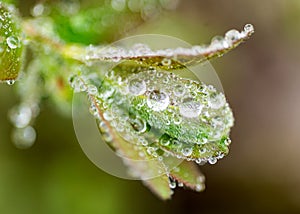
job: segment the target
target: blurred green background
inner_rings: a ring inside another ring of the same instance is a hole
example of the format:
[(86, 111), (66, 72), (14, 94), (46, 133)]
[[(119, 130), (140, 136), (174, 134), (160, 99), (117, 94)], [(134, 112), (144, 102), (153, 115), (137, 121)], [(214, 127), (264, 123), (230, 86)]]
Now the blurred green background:
[[(13, 88), (1, 83), (0, 88), (0, 213), (11, 214), (41, 214), (124, 213), (193, 213), (300, 213), (300, 168), (298, 164), (300, 160), (300, 62), (299, 58), (300, 42), (300, 0), (254, 0), (250, 1), (230, 0), (223, 1), (215, 0), (182, 0), (175, 11), (165, 13), (128, 33), (130, 35), (145, 33), (158, 33), (174, 36), (193, 44), (209, 43), (211, 37), (232, 28), (241, 28), (247, 23), (251, 23), (256, 27), (256, 32), (252, 39), (232, 52), (219, 59), (213, 60), (212, 64), (218, 73), (223, 84), (224, 90), (234, 112), (236, 121), (232, 133), (232, 142), (230, 154), (215, 165), (206, 165), (200, 168), (206, 176), (206, 190), (201, 193), (176, 188), (172, 201), (159, 201), (140, 181), (130, 181), (118, 179), (103, 172), (91, 163), (83, 153), (76, 139), (71, 120), (60, 115), (49, 105), (45, 104), (35, 126), (39, 135), (36, 144), (28, 150), (17, 150), (11, 142), (10, 135), (12, 127), (7, 118), (7, 111), (19, 101)], [(19, 1), (19, 6), (22, 13), (26, 15), (34, 3), (33, 1)]]

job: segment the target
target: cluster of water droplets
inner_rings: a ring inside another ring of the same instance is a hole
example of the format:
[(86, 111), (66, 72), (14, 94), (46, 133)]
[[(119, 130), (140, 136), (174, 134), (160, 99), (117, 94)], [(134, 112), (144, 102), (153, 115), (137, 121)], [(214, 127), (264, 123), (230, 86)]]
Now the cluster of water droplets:
[[(109, 71), (104, 79), (94, 74), (89, 77), (84, 75), (71, 77), (70, 82), (76, 93), (84, 91), (93, 97), (90, 108), (91, 114), (100, 121), (99, 128), (108, 143), (114, 141), (108, 126), (113, 129), (126, 141), (136, 145), (138, 149), (142, 150), (147, 147), (146, 152), (154, 158), (158, 158), (162, 159), (171, 155), (177, 158), (194, 161), (199, 164), (208, 162), (212, 164), (227, 154), (230, 142), (229, 135), (230, 129), (233, 125), (233, 115), (224, 95), (216, 90), (213, 86), (187, 79), (181, 78), (172, 73), (150, 67), (148, 68), (137, 67), (133, 69), (131, 73), (124, 75), (125, 72), (121, 66), (113, 70)], [(102, 79), (96, 83), (90, 79)]]
[(182, 56), (187, 57), (203, 56), (208, 57), (215, 55), (221, 55), (225, 51), (233, 48), (235, 44), (246, 39), (254, 33), (254, 27), (250, 24), (245, 25), (243, 32), (233, 29), (226, 32), (225, 36), (218, 36), (214, 37), (209, 45), (198, 46), (194, 46), (190, 48), (184, 48), (180, 47), (173, 49), (153, 50), (148, 46), (144, 44), (135, 44), (130, 48), (126, 48), (115, 46), (105, 47), (89, 46), (86, 51), (81, 58), (81, 60), (89, 64), (91, 61), (104, 60), (110, 60), (116, 62), (124, 59), (139, 60), (144, 60), (150, 57), (163, 57), (163, 60), (160, 62), (162, 66), (169, 67), (172, 65), (172, 60), (174, 57), (178, 58)]
[(35, 105), (27, 103), (23, 103), (19, 105), (10, 110), (9, 117), (11, 121), (15, 128), (14, 129), (12, 133), (12, 139), (16, 147), (22, 149), (30, 148), (34, 143), (36, 139), (36, 132), (34, 128), (32, 127), (32, 123), (39, 113), (39, 107)]
[[(205, 177), (202, 175), (198, 175), (200, 176), (195, 177), (193, 183), (195, 191), (200, 192), (204, 190), (205, 188)], [(175, 178), (171, 176), (169, 176), (169, 186), (171, 189), (175, 189), (177, 187), (183, 187), (186, 185), (181, 181), (179, 181)], [(181, 169), (179, 168), (181, 167), (176, 167), (172, 170), (176, 173), (179, 173)], [(183, 175), (186, 179), (190, 178), (188, 176), (190, 175), (186, 174), (183, 173)]]

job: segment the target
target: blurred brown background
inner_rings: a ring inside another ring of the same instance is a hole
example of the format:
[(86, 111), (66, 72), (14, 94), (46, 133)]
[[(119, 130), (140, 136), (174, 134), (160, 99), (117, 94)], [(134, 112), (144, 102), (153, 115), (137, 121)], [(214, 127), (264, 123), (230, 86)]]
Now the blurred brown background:
[(12, 86), (0, 85), (0, 213), (53, 213), (57, 214), (96, 213), (208, 213), (300, 213), (300, 171), (298, 166), (300, 159), (300, 59), (299, 55), (300, 45), (300, 0), (254, 0), (250, 1), (230, 0), (225, 1), (211, 0), (182, 0), (176, 11), (165, 14), (131, 33), (159, 33), (174, 36), (193, 44), (209, 43), (210, 38), (217, 34), (222, 35), (231, 28), (241, 29), (246, 23), (251, 23), (255, 26), (256, 32), (253, 38), (232, 52), (212, 62), (223, 84), (224, 90), (234, 112), (236, 121), (232, 133), (232, 142), (230, 154), (215, 165), (206, 165), (201, 168), (207, 179), (205, 192), (199, 193), (181, 189), (176, 189), (172, 200), (164, 202), (157, 199), (141, 182), (121, 180), (106, 174), (94, 166), (82, 152), (76, 140), (72, 125), (72, 121), (59, 115), (52, 108), (45, 106), (35, 126), (38, 132), (37, 143), (30, 150), (17, 150), (10, 141), (11, 126), (7, 119), (7, 111), (18, 101)]

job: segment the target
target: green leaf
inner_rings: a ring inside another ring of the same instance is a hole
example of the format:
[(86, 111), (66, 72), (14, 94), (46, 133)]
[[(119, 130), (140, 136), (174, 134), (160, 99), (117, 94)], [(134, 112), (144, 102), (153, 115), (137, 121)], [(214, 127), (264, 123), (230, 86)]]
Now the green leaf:
[(21, 69), (22, 56), (23, 50), (22, 37), (18, 19), (17, 17), (17, 13), (12, 5), (7, 5), (0, 2), (0, 50), (0, 81), (6, 81), (9, 83), (13, 83), (17, 78)]
[(198, 191), (203, 191), (205, 188), (205, 179), (203, 175), (202, 175), (197, 167), (194, 163), (186, 161), (183, 161), (182, 163), (170, 172), (170, 176), (174, 178), (178, 183), (178, 186), (182, 186), (183, 185), (193, 190)]
[(212, 58), (219, 57), (235, 48), (248, 39), (254, 32), (254, 28), (250, 23), (244, 26), (244, 30), (240, 32), (234, 29), (227, 32), (224, 37), (220, 36), (214, 37), (209, 45), (198, 46), (194, 46), (190, 48), (183, 48), (179, 47), (175, 49), (152, 50), (151, 48), (144, 44), (138, 44), (129, 49), (127, 48), (110, 46), (108, 47), (99, 46), (101, 47), (94, 46), (88, 47), (80, 56), (74, 57), (85, 63), (90, 63), (102, 61), (120, 62), (121, 61), (131, 61), (137, 63), (141, 66), (149, 66), (166, 70), (172, 70), (185, 68), (185, 67), (201, 63)]
[[(169, 186), (169, 181), (168, 172), (164, 170), (166, 167), (163, 162), (157, 159), (153, 159), (149, 154), (146, 146), (137, 146), (139, 142), (135, 142), (133, 141), (129, 142), (125, 140), (119, 134), (113, 126), (106, 120), (102, 110), (97, 99), (94, 95), (89, 94), (88, 96), (92, 106), (93, 114), (98, 116), (98, 120), (97, 122), (104, 141), (106, 141), (117, 153), (122, 154), (122, 157), (127, 157), (123, 159), (125, 164), (129, 167), (129, 171), (133, 176), (141, 179), (149, 189), (153, 192), (159, 197), (164, 200), (170, 198), (173, 192)], [(142, 138), (136, 138), (137, 141)], [(163, 175), (156, 176), (161, 173)], [(162, 172), (157, 172), (162, 169)]]
[(170, 188), (170, 181), (168, 176), (167, 175), (163, 175), (152, 179), (144, 180), (143, 183), (155, 194), (161, 199), (164, 200), (171, 199), (173, 192)]

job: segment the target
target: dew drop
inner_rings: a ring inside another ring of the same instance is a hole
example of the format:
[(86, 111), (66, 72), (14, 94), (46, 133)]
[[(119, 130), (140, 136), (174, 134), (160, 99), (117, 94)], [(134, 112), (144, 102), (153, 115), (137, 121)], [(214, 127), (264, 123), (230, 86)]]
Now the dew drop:
[(32, 117), (32, 113), (31, 108), (25, 105), (21, 106), (18, 106), (11, 110), (9, 115), (10, 117), (10, 119), (17, 128), (23, 128), (27, 126), (30, 122)]
[(147, 103), (148, 107), (152, 109), (154, 111), (161, 111), (165, 110), (168, 106), (170, 102), (168, 94), (165, 93), (165, 92), (157, 90), (154, 90), (150, 92), (147, 98)]
[(111, 3), (112, 8), (117, 11), (121, 11), (125, 8), (126, 4), (126, 1), (124, 0), (112, 0)]
[(190, 156), (193, 152), (193, 151), (192, 147), (185, 147), (187, 148), (183, 148), (182, 151), (181, 151), (184, 156)]
[(225, 38), (226, 40), (230, 41), (234, 41), (239, 39), (240, 37), (240, 32), (234, 29), (231, 30), (230, 29), (227, 33), (226, 31)]
[(43, 4), (39, 3), (40, 4), (37, 4), (33, 7), (31, 12), (34, 17), (41, 16), (44, 12), (45, 8)]
[(12, 139), (16, 147), (22, 149), (26, 149), (31, 147), (34, 143), (36, 139), (36, 132), (34, 128), (30, 126), (28, 126), (24, 128), (18, 128), (14, 130), (12, 137)]
[(191, 98), (185, 98), (181, 104), (179, 106), (179, 110), (181, 115), (188, 118), (193, 118), (198, 117), (201, 113), (203, 107), (200, 102), (196, 102)]
[(129, 121), (133, 129), (139, 133), (142, 133), (146, 131), (147, 127), (146, 121), (145, 121), (142, 119), (138, 117), (134, 119), (131, 118)]
[(212, 165), (217, 163), (217, 158), (213, 157), (210, 157), (208, 160), (209, 163), (212, 164)]
[(14, 36), (11, 36), (6, 39), (7, 45), (10, 47), (8, 48), (15, 49), (19, 46), (19, 40), (18, 38)]
[(160, 144), (163, 146), (167, 146), (170, 145), (170, 140), (168, 139), (163, 138), (165, 139), (160, 140)]
[(103, 118), (108, 121), (109, 121), (113, 120), (113, 116), (110, 111), (105, 111), (103, 114)]
[(228, 48), (229, 46), (228, 42), (221, 36), (216, 36), (212, 38), (211, 42), (211, 46), (212, 48), (217, 49)]
[(8, 80), (5, 82), (9, 85), (13, 85), (15, 82), (15, 80)]
[(247, 33), (255, 32), (254, 31), (254, 26), (251, 24), (246, 24), (244, 27), (244, 31)]
[(93, 85), (89, 85), (87, 88), (87, 92), (92, 95), (96, 95), (98, 92), (98, 91), (97, 87)]
[(171, 59), (165, 58), (161, 61), (161, 62), (163, 66), (170, 66), (172, 62)]
[(130, 80), (129, 84), (128, 89), (130, 93), (136, 96), (144, 94), (146, 91), (146, 84), (144, 80), (141, 80), (137, 78), (133, 78), (135, 79)]
[(185, 93), (185, 87), (179, 84), (177, 85), (175, 85), (173, 89), (175, 91), (173, 91), (175, 96), (180, 97), (184, 95)]
[(181, 182), (178, 182), (178, 187), (183, 187), (185, 185)]
[(214, 93), (216, 92), (212, 93), (209, 97), (208, 102), (208, 106), (213, 109), (218, 109), (224, 106), (226, 102), (224, 95), (220, 93)]
[(176, 148), (177, 149), (181, 148), (182, 147), (182, 143), (179, 141), (175, 139), (175, 140), (172, 141), (172, 146)]
[(176, 187), (176, 182), (173, 178), (169, 177), (169, 186), (171, 189), (175, 189)]
[(207, 149), (206, 151), (206, 148), (202, 148), (199, 150), (200, 154), (204, 155), (202, 154), (206, 153)]
[(200, 192), (204, 190), (205, 189), (205, 185), (203, 184), (196, 184), (196, 186), (195, 190), (198, 192)]

